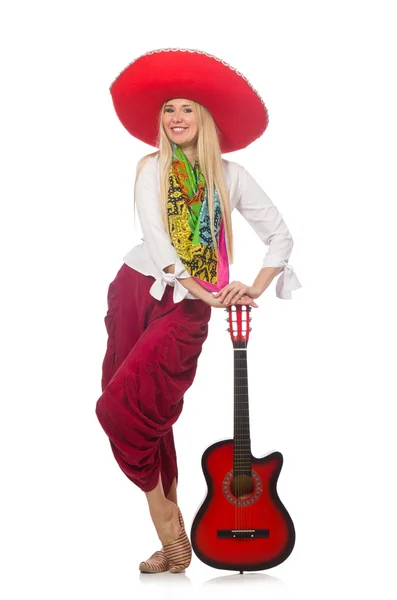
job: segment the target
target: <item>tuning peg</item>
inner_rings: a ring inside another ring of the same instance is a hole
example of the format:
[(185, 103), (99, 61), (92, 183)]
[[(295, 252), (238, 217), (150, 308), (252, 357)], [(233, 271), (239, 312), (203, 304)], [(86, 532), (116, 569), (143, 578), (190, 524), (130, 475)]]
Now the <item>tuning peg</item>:
[(229, 332), (230, 332), (230, 328), (227, 328), (226, 331)]
[(249, 331), (252, 331), (252, 328), (250, 326)]

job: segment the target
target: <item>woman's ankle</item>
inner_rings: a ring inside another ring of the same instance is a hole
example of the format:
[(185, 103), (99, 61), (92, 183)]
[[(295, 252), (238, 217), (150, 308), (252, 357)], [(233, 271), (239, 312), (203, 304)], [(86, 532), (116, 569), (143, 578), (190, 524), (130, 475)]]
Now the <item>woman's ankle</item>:
[(150, 508), (150, 512), (152, 519), (155, 524), (166, 523), (175, 519), (176, 505), (171, 501), (165, 498), (165, 504)]
[(177, 506), (170, 501), (169, 512), (163, 514), (162, 517), (158, 516), (157, 518), (152, 516), (152, 520), (160, 540), (164, 546), (165, 545), (171, 543), (179, 534), (181, 529), (179, 521), (179, 510)]

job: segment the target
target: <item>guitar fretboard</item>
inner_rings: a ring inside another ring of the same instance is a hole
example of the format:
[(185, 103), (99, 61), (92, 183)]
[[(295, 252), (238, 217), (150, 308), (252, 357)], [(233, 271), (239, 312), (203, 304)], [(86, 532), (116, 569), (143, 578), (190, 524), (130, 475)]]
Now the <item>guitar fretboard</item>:
[(251, 449), (250, 434), (249, 411), (248, 384), (247, 349), (245, 342), (234, 342), (234, 441), (234, 471), (235, 475), (251, 475)]

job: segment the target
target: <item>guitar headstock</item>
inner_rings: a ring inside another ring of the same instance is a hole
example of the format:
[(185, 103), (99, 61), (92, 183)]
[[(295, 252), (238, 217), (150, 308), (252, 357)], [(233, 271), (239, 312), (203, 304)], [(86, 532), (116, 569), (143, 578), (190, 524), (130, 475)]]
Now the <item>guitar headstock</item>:
[(252, 328), (248, 326), (252, 318), (249, 314), (252, 307), (247, 305), (233, 305), (224, 309), (228, 312), (228, 316), (226, 319), (229, 324), (227, 331), (229, 331), (231, 339), (234, 345), (239, 342), (243, 342), (246, 346), (249, 338), (249, 333)]

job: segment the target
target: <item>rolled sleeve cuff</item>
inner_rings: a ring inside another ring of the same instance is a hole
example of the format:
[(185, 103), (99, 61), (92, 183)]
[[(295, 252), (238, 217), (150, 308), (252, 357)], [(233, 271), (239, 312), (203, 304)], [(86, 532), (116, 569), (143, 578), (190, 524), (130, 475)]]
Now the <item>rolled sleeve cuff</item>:
[(180, 283), (177, 278), (183, 278), (190, 277), (190, 275), (183, 266), (181, 263), (175, 263), (175, 273), (168, 273), (161, 269), (161, 276), (154, 282), (149, 291), (152, 296), (158, 300), (161, 300), (167, 285), (174, 287), (173, 298), (174, 303), (178, 303), (185, 298), (189, 291), (189, 290)]
[(282, 272), (278, 276), (276, 287), (276, 296), (281, 299), (291, 299), (292, 297), (291, 292), (302, 287), (302, 286), (298, 279), (292, 266), (284, 259), (279, 261), (279, 264), (275, 265), (273, 260), (273, 264), (269, 264), (269, 259), (265, 258), (263, 262), (262, 268), (269, 266), (276, 266), (283, 267)]

